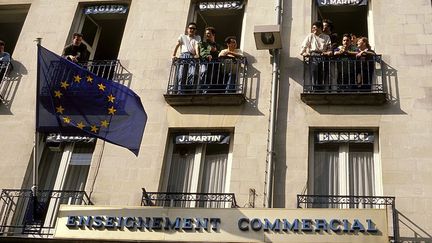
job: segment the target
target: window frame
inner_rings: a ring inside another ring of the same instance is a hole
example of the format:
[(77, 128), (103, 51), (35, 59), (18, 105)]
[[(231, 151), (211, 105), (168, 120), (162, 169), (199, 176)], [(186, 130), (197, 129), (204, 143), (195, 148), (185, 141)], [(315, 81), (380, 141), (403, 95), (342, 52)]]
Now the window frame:
[[(160, 187), (160, 191), (168, 192), (168, 183), (170, 178), (170, 174), (175, 144), (174, 140), (175, 136), (180, 133), (184, 134), (195, 133), (227, 133), (230, 137), (230, 141), (228, 146), (227, 163), (225, 178), (224, 189), (223, 193), (228, 193), (230, 190), (230, 185), (232, 165), (233, 134), (232, 132), (222, 131), (207, 130), (205, 131), (196, 131), (174, 132), (170, 132), (168, 138), (168, 142), (166, 152), (166, 157), (164, 165), (162, 174), (164, 179), (161, 180)], [(195, 193), (199, 193), (203, 174), (205, 157), (206, 144), (191, 144), (191, 146), (195, 146), (195, 155), (193, 168), (192, 175), (191, 190), (188, 192)]]
[[(379, 145), (379, 135), (378, 130), (374, 129), (331, 129), (317, 128), (317, 129), (311, 128), (309, 134), (309, 147), (308, 170), (307, 190), (314, 195), (314, 180), (315, 146), (315, 136), (316, 132), (322, 132), (326, 131), (333, 132), (345, 132), (350, 131), (357, 132), (364, 131), (373, 132), (374, 138), (373, 146), (374, 180), (374, 192), (373, 196), (383, 196), (382, 168), (380, 156)], [(338, 173), (339, 178), (338, 191), (340, 196), (355, 196), (349, 194), (349, 177), (348, 173), (349, 165), (349, 143), (338, 146), (339, 150), (339, 168)]]

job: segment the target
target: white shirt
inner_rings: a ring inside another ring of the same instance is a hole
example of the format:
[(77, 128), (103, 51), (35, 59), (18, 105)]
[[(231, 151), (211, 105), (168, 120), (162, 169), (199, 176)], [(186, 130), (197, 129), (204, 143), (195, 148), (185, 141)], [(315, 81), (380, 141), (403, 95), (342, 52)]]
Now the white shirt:
[(305, 38), (305, 39), (302, 44), (301, 50), (301, 54), (307, 53), (318, 52), (325, 52), (330, 50), (331, 46), (331, 42), (330, 37), (326, 34), (322, 33), (318, 36), (312, 33)]
[(195, 55), (197, 54), (197, 50), (195, 50), (195, 46), (200, 42), (201, 42), (201, 37), (198, 35), (196, 35), (192, 37), (190, 37), (187, 35), (182, 34), (182, 35), (179, 36), (178, 41), (181, 45), (181, 53), (189, 52), (193, 55)]

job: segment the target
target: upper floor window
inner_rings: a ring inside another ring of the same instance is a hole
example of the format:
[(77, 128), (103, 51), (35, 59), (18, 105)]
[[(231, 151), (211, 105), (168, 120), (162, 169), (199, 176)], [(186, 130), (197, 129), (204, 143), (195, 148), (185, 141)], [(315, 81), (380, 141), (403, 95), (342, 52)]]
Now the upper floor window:
[[(330, 20), (332, 23), (330, 27), (332, 34), (337, 33), (337, 35), (331, 37), (336, 46), (342, 45), (342, 39), (344, 34), (350, 34), (356, 37), (368, 37), (369, 35), (368, 22), (370, 22), (369, 9), (369, 5), (368, 0), (345, 1), (327, 0), (313, 0), (313, 6), (315, 10), (314, 15), (314, 20)], [(326, 30), (326, 26), (324, 26), (324, 30)]]
[(238, 42), (237, 44), (240, 48), (241, 44), (242, 28), (245, 5), (245, 0), (228, 0), (224, 1), (206, 0), (201, 0), (199, 1), (195, 1), (191, 4), (190, 19), (197, 23), (197, 34), (203, 37), (205, 36), (205, 28), (209, 26), (214, 27), (216, 31), (216, 35), (215, 38), (217, 43), (224, 45), (226, 36), (236, 36)]
[(19, 4), (19, 5), (16, 4), (12, 5), (4, 5), (0, 6), (0, 28), (1, 32), (0, 39), (5, 42), (4, 51), (12, 55), (15, 48), (27, 15), (30, 7), (30, 5), (26, 4), (25, 5)]

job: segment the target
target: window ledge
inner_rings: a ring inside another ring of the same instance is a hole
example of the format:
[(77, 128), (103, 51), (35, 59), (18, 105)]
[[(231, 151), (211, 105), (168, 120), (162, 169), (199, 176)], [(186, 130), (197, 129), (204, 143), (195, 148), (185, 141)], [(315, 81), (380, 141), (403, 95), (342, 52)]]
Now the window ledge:
[(164, 97), (167, 103), (173, 106), (183, 106), (204, 105), (215, 106), (234, 105), (238, 105), (236, 106), (242, 105), (245, 101), (245, 95), (240, 93), (227, 93), (229, 94), (222, 93), (217, 94), (164, 94)]
[(382, 92), (378, 93), (370, 92), (365, 93), (359, 92), (348, 92), (344, 93), (301, 93), (301, 100), (305, 103), (309, 105), (384, 105), (387, 101), (387, 94)]

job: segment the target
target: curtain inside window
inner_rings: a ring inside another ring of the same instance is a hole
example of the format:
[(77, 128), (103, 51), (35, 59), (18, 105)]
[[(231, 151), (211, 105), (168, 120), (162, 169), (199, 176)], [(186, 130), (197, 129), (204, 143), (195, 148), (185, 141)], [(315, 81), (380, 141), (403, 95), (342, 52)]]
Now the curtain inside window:
[(38, 169), (39, 170), (38, 185), (38, 190), (53, 190), (54, 186), (56, 180), (61, 159), (62, 159), (63, 152), (62, 148), (60, 151), (50, 149), (47, 145), (44, 149)]
[(206, 193), (220, 193), (225, 192), (226, 173), (227, 169), (228, 149), (228, 145), (220, 145), (208, 144), (206, 150), (206, 154), (204, 164), (203, 173), (201, 179), (201, 192)]
[(313, 194), (318, 195), (339, 195), (338, 187), (339, 189), (339, 149), (337, 145), (331, 144), (324, 144), (326, 145), (317, 144), (315, 148), (314, 158), (313, 181)]
[(195, 145), (176, 145), (173, 152), (171, 164), (168, 184), (167, 191), (170, 192), (191, 192), (191, 186), (193, 169), (195, 153)]
[(65, 182), (63, 186), (63, 190), (84, 191), (87, 178), (90, 166), (94, 148), (94, 143), (76, 143), (74, 146), (73, 152), (70, 159), (69, 166), (66, 177)]
[(349, 191), (350, 195), (363, 196), (373, 196), (375, 193), (374, 189), (375, 179), (374, 171), (373, 152), (373, 144), (350, 144), (349, 163)]

